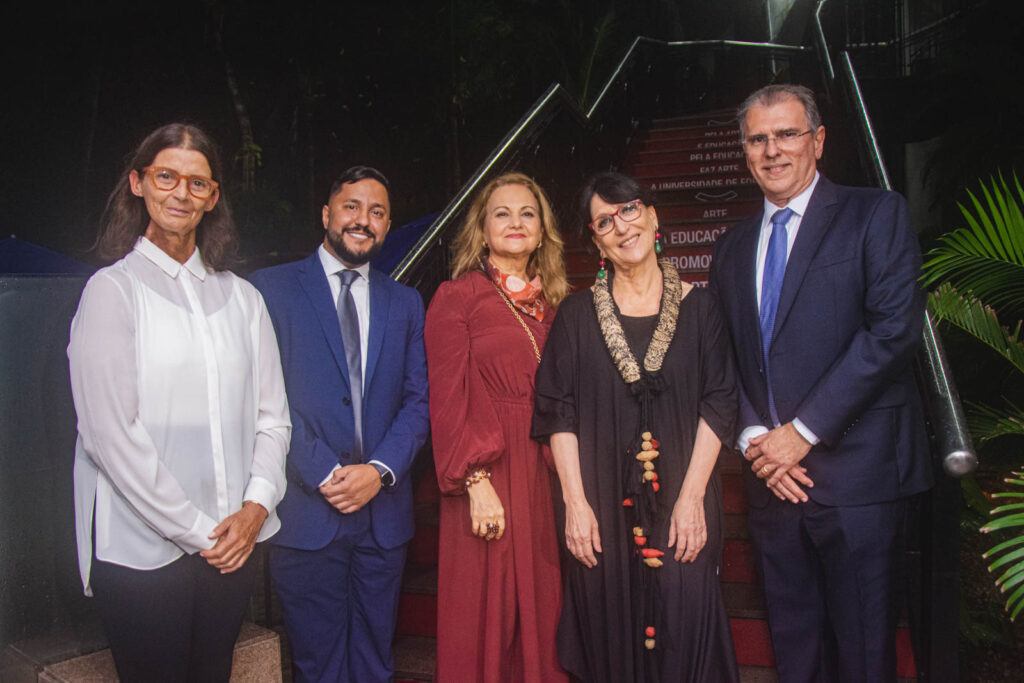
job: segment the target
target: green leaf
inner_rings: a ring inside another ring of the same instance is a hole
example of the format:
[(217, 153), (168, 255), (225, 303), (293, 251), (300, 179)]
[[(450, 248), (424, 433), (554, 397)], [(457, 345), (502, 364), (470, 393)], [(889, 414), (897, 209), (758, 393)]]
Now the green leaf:
[(993, 572), (1003, 566), (1019, 558), (1024, 557), (1024, 548), (1021, 548), (1013, 552), (1009, 553), (989, 564), (989, 572)]
[(940, 286), (930, 294), (928, 300), (929, 308), (936, 317), (964, 330), (994, 350), (1015, 366), (1019, 372), (1024, 373), (1024, 344), (1017, 337), (1020, 325), (1012, 334), (1008, 328), (1001, 326), (994, 310), (969, 294), (963, 295), (951, 285), (947, 283)]

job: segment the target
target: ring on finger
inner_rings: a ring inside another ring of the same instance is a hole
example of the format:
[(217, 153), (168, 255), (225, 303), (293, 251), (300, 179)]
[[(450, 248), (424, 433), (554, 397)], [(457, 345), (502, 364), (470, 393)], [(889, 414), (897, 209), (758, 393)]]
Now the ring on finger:
[(761, 468), (762, 473), (767, 474), (769, 473), (769, 471), (766, 464)]

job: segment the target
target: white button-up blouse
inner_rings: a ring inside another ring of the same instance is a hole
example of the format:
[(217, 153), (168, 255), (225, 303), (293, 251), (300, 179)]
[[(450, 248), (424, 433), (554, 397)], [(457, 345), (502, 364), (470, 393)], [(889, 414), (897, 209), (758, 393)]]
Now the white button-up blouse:
[(72, 326), (68, 351), (73, 396), (78, 419), (74, 482), (79, 567), (86, 594), (91, 594), (89, 579), (94, 538), (97, 559), (141, 570), (163, 567), (182, 555), (215, 546), (208, 537), (215, 526), (250, 500), (261, 504), (269, 513), (258, 537), (262, 542), (281, 527), (275, 509), (285, 493), (285, 462), (291, 427), (276, 337), (262, 297), (249, 283), (226, 271), (211, 272), (203, 264), (198, 250), (182, 265), (145, 238), (140, 238), (131, 254), (94, 274), (85, 287)]

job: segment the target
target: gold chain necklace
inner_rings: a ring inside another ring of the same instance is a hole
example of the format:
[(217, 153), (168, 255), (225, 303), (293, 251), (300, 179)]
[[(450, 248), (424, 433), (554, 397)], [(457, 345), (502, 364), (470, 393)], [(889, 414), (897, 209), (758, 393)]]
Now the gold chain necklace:
[(541, 354), (533, 334), (530, 330), (522, 317), (506, 294), (492, 279), (488, 278), (496, 290), (513, 313), (520, 324), (526, 332), (530, 340), (538, 365), (541, 361)]

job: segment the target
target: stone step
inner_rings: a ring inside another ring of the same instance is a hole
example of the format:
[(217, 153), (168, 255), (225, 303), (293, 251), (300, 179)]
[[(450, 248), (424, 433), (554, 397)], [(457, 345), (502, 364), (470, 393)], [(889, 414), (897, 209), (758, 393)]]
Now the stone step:
[(394, 679), (396, 683), (401, 683), (405, 681), (429, 682), (433, 680), (436, 666), (436, 641), (434, 637), (412, 636), (398, 635), (395, 639), (393, 645), (395, 669)]
[(653, 119), (647, 129), (654, 130), (668, 128), (704, 127), (717, 127), (731, 125), (735, 125), (736, 106), (730, 108), (721, 108), (693, 114)]
[[(715, 176), (660, 175), (637, 179), (656, 193), (658, 203), (672, 201), (676, 193), (682, 193), (680, 197), (683, 201), (693, 193), (700, 193), (704, 198), (704, 204), (716, 201), (716, 196), (731, 191), (748, 201), (756, 201), (763, 196), (753, 177), (745, 169), (740, 172)], [(721, 199), (727, 200), (732, 195), (724, 195)]]
[(741, 159), (720, 161), (686, 161), (678, 160), (645, 164), (632, 167), (629, 172), (635, 179), (660, 178), (667, 176), (681, 176), (689, 178), (706, 178), (710, 179), (729, 178), (736, 175), (749, 176), (745, 161)]
[[(100, 644), (102, 629), (94, 622), (72, 632), (63, 632), (12, 644), (4, 651), (0, 669), (0, 679), (6, 683), (115, 683), (118, 679), (112, 656), (104, 640), (100, 649), (85, 649)], [(234, 651), (230, 682), (235, 683), (280, 683), (282, 679), (281, 640), (275, 632), (247, 622), (243, 623)]]
[(739, 139), (739, 130), (735, 122), (720, 120), (715, 120), (723, 125), (701, 125), (673, 127), (669, 126), (649, 129), (646, 134), (637, 135), (638, 142), (645, 145), (656, 142), (671, 141), (692, 141), (729, 140), (735, 145)]
[(692, 151), (684, 152), (679, 150), (665, 149), (658, 149), (647, 151), (639, 151), (632, 156), (633, 160), (623, 167), (630, 171), (650, 165), (661, 164), (690, 163), (703, 165), (736, 163), (745, 164), (745, 156), (741, 148), (737, 145), (736, 147), (717, 151)]

